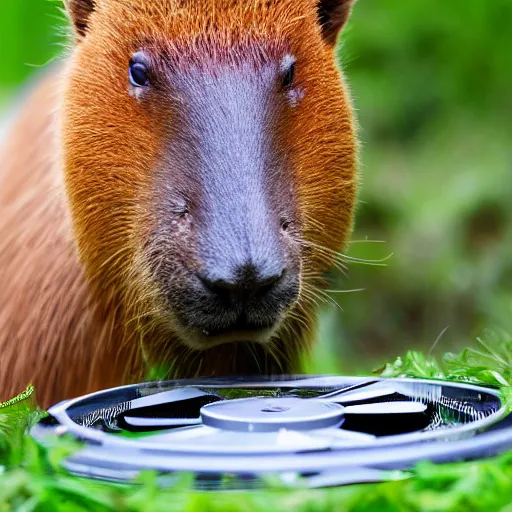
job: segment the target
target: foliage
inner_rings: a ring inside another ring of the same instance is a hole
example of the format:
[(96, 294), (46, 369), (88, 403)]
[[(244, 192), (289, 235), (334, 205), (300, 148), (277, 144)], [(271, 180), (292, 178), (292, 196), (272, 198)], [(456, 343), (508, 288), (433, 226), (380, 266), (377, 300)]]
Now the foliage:
[(501, 387), (512, 385), (512, 341), (506, 333), (488, 330), (485, 337), (478, 337), (476, 347), (465, 348), (458, 354), (446, 353), (440, 363), (436, 358), (417, 351), (408, 351), (405, 357), (399, 357), (393, 362), (388, 364), (378, 373), (383, 377), (414, 377), (456, 380)]
[(140, 486), (128, 487), (101, 484), (62, 476), (37, 475), (21, 470), (10, 472), (0, 478), (0, 510), (74, 512), (161, 512), (165, 511), (196, 512), (218, 512), (275, 511), (290, 510), (301, 512), (477, 512), (509, 512), (512, 501), (512, 456), (508, 455), (496, 459), (477, 463), (445, 465), (441, 467), (424, 462), (417, 467), (415, 479), (375, 485), (366, 485), (324, 490), (298, 490), (294, 491), (274, 490), (246, 493), (193, 493), (179, 488), (172, 491), (158, 490), (154, 473), (145, 474)]

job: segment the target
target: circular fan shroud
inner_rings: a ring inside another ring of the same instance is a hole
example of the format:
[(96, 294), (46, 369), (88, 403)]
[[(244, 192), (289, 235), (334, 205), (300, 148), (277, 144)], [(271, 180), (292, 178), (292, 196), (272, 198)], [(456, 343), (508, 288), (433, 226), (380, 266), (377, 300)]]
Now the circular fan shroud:
[(140, 384), (107, 390), (57, 404), (49, 410), (50, 415), (33, 428), (32, 436), (42, 444), (51, 445), (55, 434), (66, 432), (86, 442), (85, 447), (64, 462), (65, 467), (74, 474), (107, 480), (130, 481), (143, 469), (153, 469), (167, 475), (182, 471), (197, 473), (197, 487), (218, 489), (227, 475), (237, 476), (231, 483), (233, 487), (252, 488), (264, 474), (278, 474), (283, 479), (300, 476), (311, 487), (384, 480), (397, 476), (388, 470), (409, 468), (420, 460), (443, 462), (473, 459), (494, 455), (512, 448), (512, 424), (497, 390), (466, 384), (416, 379), (383, 379), (328, 376), (282, 376), (273, 378), (201, 379)]

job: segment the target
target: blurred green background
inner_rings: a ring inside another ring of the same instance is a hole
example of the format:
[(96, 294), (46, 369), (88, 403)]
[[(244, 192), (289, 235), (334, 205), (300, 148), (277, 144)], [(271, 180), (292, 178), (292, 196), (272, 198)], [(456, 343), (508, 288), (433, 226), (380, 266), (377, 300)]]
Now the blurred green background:
[[(429, 350), (446, 326), (435, 352), (452, 351), (469, 344), (487, 327), (512, 328), (512, 93), (512, 2), (508, 0), (414, 0), (359, 0), (339, 46), (339, 55), (349, 81), (360, 123), (362, 187), (354, 240), (369, 240), (351, 244), (348, 254), (367, 259), (380, 259), (392, 254), (384, 266), (349, 264), (349, 279), (337, 276), (333, 288), (348, 289), (364, 288), (363, 292), (331, 294), (338, 305), (324, 308), (311, 370), (347, 372), (367, 371), (411, 348)], [(15, 104), (17, 88), (62, 50), (65, 21), (58, 0), (3, 0), (0, 27), (0, 108)]]

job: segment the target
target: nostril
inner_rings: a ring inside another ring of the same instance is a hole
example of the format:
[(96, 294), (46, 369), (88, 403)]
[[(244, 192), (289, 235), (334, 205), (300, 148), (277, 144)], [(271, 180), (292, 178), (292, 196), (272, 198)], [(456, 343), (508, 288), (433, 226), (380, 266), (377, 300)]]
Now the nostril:
[(203, 276), (199, 276), (199, 278), (205, 287), (207, 289), (211, 292), (217, 295), (227, 295), (235, 288), (235, 284), (221, 279), (210, 279)]
[(283, 278), (286, 272), (286, 269), (284, 269), (278, 274), (276, 274), (260, 281), (256, 283), (255, 289), (261, 294), (264, 294), (271, 291)]
[(239, 273), (239, 278), (230, 280), (226, 279), (212, 278), (200, 275), (198, 276), (205, 288), (213, 294), (222, 299), (231, 301), (236, 300), (243, 300), (252, 296), (263, 296), (271, 292), (284, 277), (286, 273), (286, 269), (283, 270), (270, 276), (258, 277), (253, 274)]

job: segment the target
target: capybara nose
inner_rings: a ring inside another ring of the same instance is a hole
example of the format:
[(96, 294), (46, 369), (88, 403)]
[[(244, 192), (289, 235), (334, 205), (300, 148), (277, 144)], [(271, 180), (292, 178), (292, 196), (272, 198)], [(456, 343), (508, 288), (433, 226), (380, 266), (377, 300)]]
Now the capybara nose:
[(286, 273), (286, 269), (281, 265), (266, 269), (264, 268), (258, 268), (251, 264), (246, 264), (238, 267), (227, 275), (223, 275), (219, 272), (214, 270), (205, 275), (201, 275), (200, 278), (206, 289), (224, 302), (228, 307), (240, 303), (244, 303), (252, 299), (262, 299), (271, 294), (278, 286), (283, 279)]

